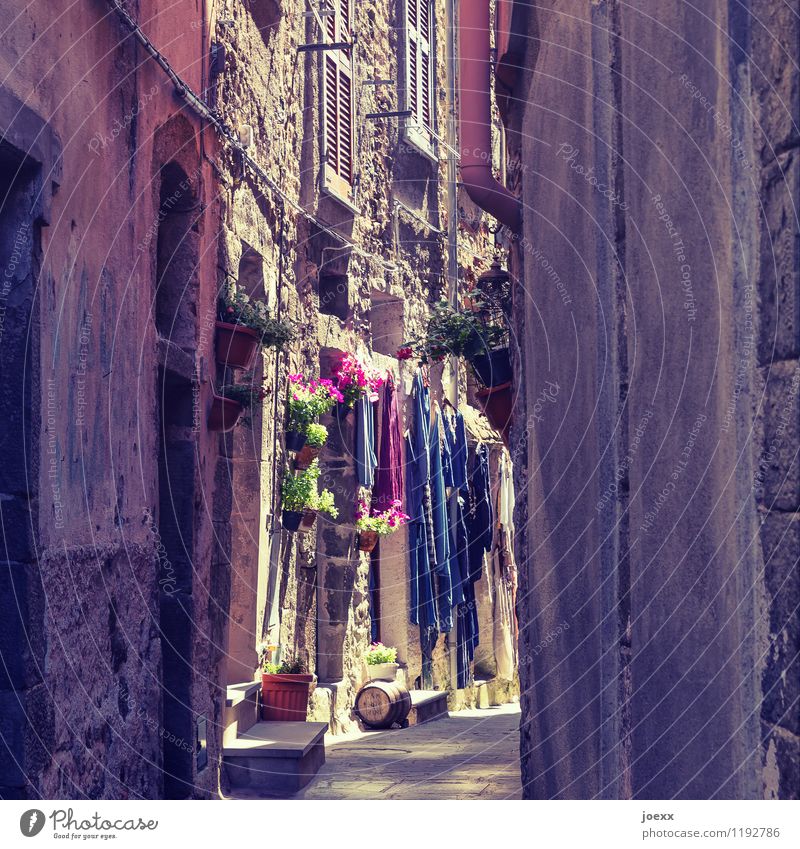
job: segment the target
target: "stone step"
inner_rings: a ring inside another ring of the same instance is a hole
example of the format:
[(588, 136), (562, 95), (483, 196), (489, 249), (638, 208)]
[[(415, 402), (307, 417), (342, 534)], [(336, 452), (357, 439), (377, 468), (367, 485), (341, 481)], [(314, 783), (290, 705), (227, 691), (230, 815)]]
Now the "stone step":
[(247, 790), (283, 798), (292, 796), (314, 777), (325, 761), (324, 737), (328, 727), (326, 722), (271, 722), (259, 721), (243, 734), (223, 745), (222, 758), (222, 783), (224, 792)]
[(443, 691), (427, 690), (412, 690), (410, 693), (412, 706), (408, 718), (409, 725), (417, 725), (438, 719), (448, 715), (447, 693)]
[(227, 686), (226, 699), (223, 722), (223, 746), (230, 742), (235, 741), (238, 736), (248, 731), (258, 720), (258, 697), (260, 690), (260, 683), (255, 680)]

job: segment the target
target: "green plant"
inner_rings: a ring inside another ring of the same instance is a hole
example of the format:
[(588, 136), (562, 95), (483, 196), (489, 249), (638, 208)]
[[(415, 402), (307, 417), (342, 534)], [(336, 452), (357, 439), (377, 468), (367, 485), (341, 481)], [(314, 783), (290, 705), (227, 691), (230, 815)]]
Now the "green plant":
[(316, 448), (320, 448), (324, 446), (327, 440), (328, 434), (328, 429), (323, 425), (315, 423), (310, 423), (305, 427), (306, 443), (309, 447)]
[(289, 325), (272, 317), (265, 302), (251, 298), (246, 294), (238, 291), (232, 286), (227, 286), (220, 296), (218, 306), (218, 317), (220, 321), (236, 324), (253, 329), (259, 336), (260, 344), (264, 347), (272, 347), (279, 351), (283, 350), (294, 338), (294, 332)]
[(433, 306), (425, 332), (419, 336), (406, 342), (401, 350), (405, 359), (408, 349), (414, 350), (423, 362), (441, 362), (448, 355), (460, 357), (470, 361), (483, 354), (503, 346), (507, 341), (507, 330), (499, 320), (491, 316), (487, 304), (476, 298), (474, 302), (475, 309), (456, 309), (446, 301), (441, 301)]
[(375, 665), (387, 663), (395, 663), (397, 658), (397, 649), (394, 647), (388, 647), (378, 642), (371, 645), (365, 656), (367, 665)]
[(260, 405), (267, 394), (264, 388), (252, 382), (245, 382), (238, 384), (225, 384), (219, 390), (219, 394), (223, 397), (241, 404), (244, 409), (249, 409)]
[(268, 674), (305, 674), (305, 667), (303, 663), (297, 660), (291, 661), (285, 660), (278, 664), (265, 661), (262, 670)]
[(329, 489), (323, 489), (322, 492), (315, 496), (311, 509), (313, 509), (321, 513), (325, 513), (329, 515), (334, 519), (338, 517), (339, 511), (335, 504), (334, 495)]
[(319, 497), (317, 493), (317, 480), (321, 474), (318, 461), (314, 460), (308, 469), (294, 474), (288, 469), (284, 472), (281, 489), (282, 508), (287, 511), (300, 512), (306, 508), (314, 509), (313, 506)]

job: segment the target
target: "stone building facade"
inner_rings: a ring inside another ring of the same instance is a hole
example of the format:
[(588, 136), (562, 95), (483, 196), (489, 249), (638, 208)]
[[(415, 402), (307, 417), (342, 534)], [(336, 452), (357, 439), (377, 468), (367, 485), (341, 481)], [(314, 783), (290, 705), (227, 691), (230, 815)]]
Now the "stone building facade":
[(796, 798), (800, 790), (798, 627), (798, 266), (798, 56), (800, 7), (794, 3), (710, 4), (701, 10), (685, 3), (527, 2), (504, 3), (497, 78), (503, 79), (510, 182), (523, 198), (523, 229), (512, 241), (519, 385), (513, 430), (518, 493), (517, 535), (520, 588), (523, 786), (531, 798)]
[[(325, 5), (311, 0), (182, 0), (168, 9), (150, 0), (88, 0), (58, 12), (34, 2), (13, 18), (0, 61), (3, 271), (0, 334), (5, 430), (0, 438), (3, 551), (0, 797), (212, 797), (218, 790), (226, 686), (254, 679), (257, 643), (266, 638), (301, 660), (319, 677), (311, 711), (335, 732), (353, 728), (352, 701), (364, 678), (363, 655), (370, 641), (369, 556), (355, 552), (352, 514), (357, 493), (350, 421), (336, 427), (321, 458), (324, 480), (335, 492), (341, 518), (319, 523), (315, 534), (294, 538), (281, 530), (278, 488), (287, 459), (283, 439), (287, 374), (328, 375), (341, 352), (354, 352), (396, 376), (404, 409), (413, 369), (394, 358), (399, 343), (419, 329), (432, 300), (451, 297), (490, 265), (496, 236), (457, 185), (454, 124), (457, 107), (452, 44), (455, 3), (396, 0)], [(205, 426), (214, 388), (230, 376), (214, 361), (214, 325), (218, 292), (228, 283), (261, 298), (298, 333), (289, 353), (266, 352), (257, 366), (268, 396), (248, 427), (218, 436)], [(398, 533), (381, 552), (382, 640), (397, 646), (410, 687), (422, 675), (418, 631), (409, 624), (404, 538)], [(411, 5), (431, 11), (415, 42), (430, 53), (428, 100), (421, 77), (412, 95), (406, 31)], [(487, 698), (475, 688), (455, 692), (447, 637), (435, 648), (433, 686), (450, 690), (454, 708)], [(463, 371), (448, 363), (431, 373), (433, 398), (463, 404), (473, 389)], [(517, 684), (508, 680), (490, 698), (511, 699)], [(328, 57), (343, 78), (327, 89)], [(353, 99), (352, 122), (340, 119), (348, 93)], [(352, 51), (329, 48), (331, 41), (352, 41)], [(481, 674), (493, 674), (489, 650)], [(325, 110), (341, 110), (333, 124)]]

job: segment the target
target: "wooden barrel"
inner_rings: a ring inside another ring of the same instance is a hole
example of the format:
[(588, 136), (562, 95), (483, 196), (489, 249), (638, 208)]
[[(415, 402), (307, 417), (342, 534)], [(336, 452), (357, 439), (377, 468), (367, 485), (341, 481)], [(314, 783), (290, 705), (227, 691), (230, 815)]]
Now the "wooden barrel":
[(402, 724), (407, 717), (411, 708), (411, 699), (408, 691), (403, 685), (390, 681), (376, 680), (368, 683), (360, 690), (355, 699), (354, 711), (358, 718), (367, 726), (371, 728), (389, 728), (395, 723)]

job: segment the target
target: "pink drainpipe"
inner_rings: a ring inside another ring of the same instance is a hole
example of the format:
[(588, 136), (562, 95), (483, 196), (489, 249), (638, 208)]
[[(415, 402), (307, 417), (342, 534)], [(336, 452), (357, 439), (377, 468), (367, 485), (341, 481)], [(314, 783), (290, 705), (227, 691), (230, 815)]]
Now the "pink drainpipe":
[(521, 202), (493, 177), (492, 170), (490, 75), (490, 0), (463, 0), (459, 4), (460, 89), (459, 94), (460, 120), (460, 170), (462, 182), (470, 198), (480, 207), (517, 234), (521, 226)]

